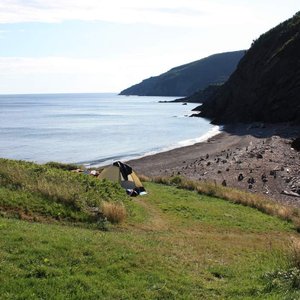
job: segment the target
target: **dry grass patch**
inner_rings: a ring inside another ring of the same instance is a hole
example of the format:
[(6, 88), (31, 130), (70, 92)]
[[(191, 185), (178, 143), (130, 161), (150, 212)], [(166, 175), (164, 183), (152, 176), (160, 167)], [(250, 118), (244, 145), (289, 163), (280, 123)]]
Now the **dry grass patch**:
[(300, 239), (298, 238), (293, 238), (291, 241), (291, 247), (290, 245), (291, 251), (291, 262), (292, 266), (298, 268), (300, 271)]
[(114, 224), (119, 223), (120, 223), (125, 220), (126, 216), (126, 210), (123, 204), (121, 203), (103, 202), (101, 208), (103, 214), (107, 219), (110, 222)]
[(144, 182), (151, 181), (150, 177), (146, 176), (142, 174), (138, 174), (138, 176), (141, 182)]

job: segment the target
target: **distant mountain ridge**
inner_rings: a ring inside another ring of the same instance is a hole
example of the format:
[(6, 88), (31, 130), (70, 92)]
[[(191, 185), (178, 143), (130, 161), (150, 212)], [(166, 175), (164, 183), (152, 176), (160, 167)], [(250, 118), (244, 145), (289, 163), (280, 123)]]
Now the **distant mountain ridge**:
[(229, 77), (235, 69), (238, 63), (245, 53), (245, 49), (240, 51), (226, 52), (212, 55), (202, 59), (183, 65), (173, 68), (167, 72), (160, 75), (143, 80), (141, 83), (134, 85), (122, 91), (120, 95), (158, 96), (188, 96), (209, 86), (207, 85), (224, 83)]
[(214, 123), (218, 124), (244, 122), (244, 123), (258, 121), (274, 123), (279, 122), (289, 122), (300, 123), (300, 11), (290, 19), (280, 24), (266, 33), (260, 36), (260, 38), (254, 42), (252, 46), (241, 60), (236, 69), (227, 82), (200, 107), (194, 110), (201, 110), (200, 116), (212, 119)]

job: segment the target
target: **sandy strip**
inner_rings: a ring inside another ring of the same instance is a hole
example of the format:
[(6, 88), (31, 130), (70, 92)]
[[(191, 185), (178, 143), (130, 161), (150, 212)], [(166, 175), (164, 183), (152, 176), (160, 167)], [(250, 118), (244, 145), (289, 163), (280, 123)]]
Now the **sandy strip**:
[[(192, 179), (214, 181), (218, 183), (247, 190), (256, 193), (262, 193), (277, 201), (291, 205), (300, 207), (300, 153), (291, 148), (291, 142), (293, 138), (300, 136), (300, 126), (289, 126), (288, 124), (274, 125), (266, 125), (256, 124), (251, 126), (247, 125), (231, 126), (226, 126), (221, 133), (211, 138), (207, 141), (190, 146), (179, 148), (134, 160), (128, 162), (138, 173), (148, 176), (182, 175)], [(286, 192), (291, 195), (282, 194)]]

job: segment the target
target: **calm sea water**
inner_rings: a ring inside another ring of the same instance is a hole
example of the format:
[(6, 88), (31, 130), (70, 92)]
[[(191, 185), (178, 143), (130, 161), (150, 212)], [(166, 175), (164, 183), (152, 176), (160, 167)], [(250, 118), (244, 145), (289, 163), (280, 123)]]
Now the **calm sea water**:
[(183, 105), (179, 103), (158, 103), (158, 101), (176, 99), (169, 97), (156, 97), (120, 96), (113, 94), (47, 94), (43, 95), (0, 95), (0, 157), (33, 161), (40, 163), (51, 161), (86, 164), (88, 166), (98, 166), (117, 160), (125, 160), (194, 143), (203, 139), (205, 134), (211, 134), (218, 129), (210, 125), (208, 121), (201, 118), (189, 118), (193, 104)]

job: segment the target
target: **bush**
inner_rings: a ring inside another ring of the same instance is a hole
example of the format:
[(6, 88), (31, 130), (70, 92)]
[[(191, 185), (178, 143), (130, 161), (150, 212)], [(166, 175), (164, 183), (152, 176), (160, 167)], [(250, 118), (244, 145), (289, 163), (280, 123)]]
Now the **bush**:
[(67, 171), (75, 170), (79, 168), (79, 166), (74, 164), (69, 164), (54, 162), (49, 162), (44, 165), (51, 168), (61, 169)]
[(104, 216), (105, 217), (106, 217), (108, 221), (114, 224), (119, 223), (121, 223), (126, 217), (126, 210), (123, 204), (121, 203), (115, 203), (107, 202), (103, 202), (102, 205), (101, 210)]
[(293, 240), (292, 238), (290, 249), (291, 249), (290, 254), (290, 262), (292, 266), (298, 268), (300, 271), (300, 239), (298, 239), (294, 238)]
[(270, 292), (270, 291), (275, 290), (281, 290), (285, 292), (299, 290), (300, 288), (300, 270), (297, 268), (291, 268), (287, 270), (278, 270), (273, 272), (267, 273), (264, 276), (267, 281), (267, 285), (265, 289)]

